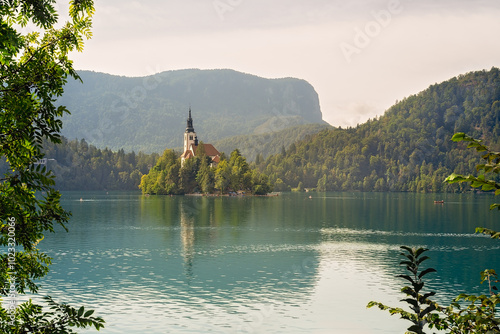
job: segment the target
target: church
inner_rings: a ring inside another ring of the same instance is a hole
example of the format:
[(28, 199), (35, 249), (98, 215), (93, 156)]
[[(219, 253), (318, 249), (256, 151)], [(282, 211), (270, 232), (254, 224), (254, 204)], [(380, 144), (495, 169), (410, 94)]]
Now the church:
[[(191, 114), (191, 108), (189, 108), (189, 113), (187, 121), (187, 126), (184, 135), (184, 147), (183, 145), (184, 152), (181, 156), (181, 165), (184, 165), (185, 160), (196, 156), (196, 153), (201, 146), (199, 145), (197, 136), (194, 130), (193, 124), (193, 120)], [(212, 161), (211, 163), (211, 167), (216, 167), (220, 161), (220, 154), (215, 147), (211, 144), (202, 144), (206, 155), (210, 157)]]

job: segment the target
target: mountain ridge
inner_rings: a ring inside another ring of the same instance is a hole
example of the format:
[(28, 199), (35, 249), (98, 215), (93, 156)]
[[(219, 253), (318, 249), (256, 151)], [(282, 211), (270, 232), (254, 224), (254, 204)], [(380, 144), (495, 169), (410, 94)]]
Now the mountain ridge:
[[(251, 134), (274, 118), (280, 119), (278, 123), (295, 125), (312, 123), (327, 124), (322, 119), (318, 96), (313, 86), (304, 80), (293, 78), (280, 78), (268, 79), (227, 69), (213, 70), (188, 69), (186, 70), (166, 71), (154, 75), (141, 77), (126, 77), (97, 72), (81, 71), (79, 73), (83, 80), (83, 86), (76, 81), (70, 82), (65, 86), (65, 92), (58, 103), (67, 107), (71, 114), (63, 117), (63, 127), (62, 134), (68, 138), (85, 138), (87, 142), (101, 148), (108, 147), (114, 150), (123, 149), (127, 151), (161, 152), (168, 147), (179, 147), (182, 143), (182, 136), (188, 109), (192, 108), (195, 129), (202, 141), (211, 142), (232, 136)], [(276, 126), (268, 126), (265, 131), (278, 131), (283, 129)]]

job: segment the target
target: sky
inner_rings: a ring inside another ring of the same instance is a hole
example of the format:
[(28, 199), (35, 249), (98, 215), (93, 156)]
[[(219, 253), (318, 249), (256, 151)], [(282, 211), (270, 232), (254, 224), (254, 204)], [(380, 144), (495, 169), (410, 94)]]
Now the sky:
[(335, 126), (354, 126), (381, 115), (397, 101), (426, 89), (431, 84), (438, 83), (467, 72), (500, 67), (500, 1), (494, 0), (229, 0), (95, 0), (93, 38), (87, 42), (84, 51), (73, 55), (75, 68), (126, 76), (146, 76), (164, 71), (190, 68), (209, 69), (228, 68), (266, 78), (296, 77), (308, 81), (318, 93), (324, 120)]

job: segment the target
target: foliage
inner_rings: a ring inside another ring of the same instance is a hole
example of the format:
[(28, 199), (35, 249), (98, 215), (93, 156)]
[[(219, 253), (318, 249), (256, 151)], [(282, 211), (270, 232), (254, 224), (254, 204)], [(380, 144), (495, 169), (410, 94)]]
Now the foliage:
[(324, 130), (289, 146), (284, 152), (274, 154), (258, 165), (259, 170), (267, 175), (274, 184), (280, 178), (286, 188), (296, 188), (301, 181), (304, 188), (316, 188), (325, 191), (388, 191), (411, 192), (451, 192), (466, 191), (470, 188), (463, 185), (457, 188), (441, 181), (452, 173), (462, 174), (471, 169), (480, 161), (476, 155), (447, 140), (456, 132), (467, 132), (477, 137), (481, 137), (493, 147), (500, 147), (500, 70), (495, 67), (488, 71), (472, 72), (432, 86), (418, 94), (408, 97), (389, 108), (384, 115), (353, 128)]
[[(312, 86), (304, 80), (290, 78), (278, 79), (266, 79), (230, 70), (203, 70), (191, 69), (164, 72), (141, 78), (124, 77), (86, 71), (79, 72), (85, 84), (70, 81), (66, 86), (64, 95), (58, 101), (72, 110), (72, 114), (64, 117), (63, 135), (69, 138), (84, 138), (88, 143), (100, 148), (107, 147), (115, 151), (123, 148), (126, 152), (139, 151), (148, 153), (161, 152), (166, 148), (180, 148), (182, 144), (179, 124), (185, 124), (187, 109), (186, 101), (190, 101), (196, 128), (206, 141), (218, 145), (217, 140), (235, 136), (274, 132), (297, 125), (312, 123), (323, 123), (317, 94)], [(229, 152), (238, 146), (224, 146), (222, 150)], [(245, 151), (245, 155), (254, 158), (254, 153)]]
[[(123, 149), (113, 152), (107, 148), (99, 149), (83, 140), (76, 140), (69, 141), (62, 136), (60, 145), (48, 142), (44, 142), (42, 151), (47, 159), (46, 164), (47, 169), (51, 170), (55, 178), (56, 183), (55, 187), (59, 190), (103, 190), (107, 191), (116, 190), (137, 190), (142, 176), (148, 173), (151, 167), (154, 166), (159, 157), (157, 153), (151, 154), (138, 153), (132, 152), (126, 154)], [(0, 170), (8, 169), (8, 164), (0, 162)]]
[(404, 246), (400, 246), (404, 252), (400, 254), (405, 257), (405, 260), (401, 261), (399, 265), (404, 265), (408, 274), (397, 276), (407, 281), (411, 284), (403, 287), (401, 291), (408, 297), (402, 300), (410, 305), (411, 313), (401, 308), (395, 308), (389, 307), (381, 303), (373, 301), (369, 303), (367, 307), (377, 306), (382, 310), (387, 310), (392, 315), (399, 314), (402, 319), (408, 320), (414, 324), (407, 329), (411, 333), (423, 334), (426, 323), (435, 323), (439, 316), (434, 312), (437, 308), (437, 304), (428, 298), (435, 296), (435, 292), (431, 292), (423, 293), (424, 284), (423, 277), (429, 273), (437, 271), (431, 267), (420, 271), (420, 265), (426, 260), (430, 258), (426, 256), (421, 255), (429, 249), (420, 248), (416, 249)]
[[(481, 283), (488, 282), (489, 296), (484, 295), (478, 296), (463, 294), (459, 295), (451, 305), (446, 310), (448, 327), (452, 329), (451, 333), (475, 332), (488, 333), (500, 333), (500, 320), (497, 316), (497, 305), (500, 305), (500, 294), (494, 291), (499, 291), (493, 283), (498, 283), (496, 272), (490, 268), (481, 273)], [(473, 148), (482, 154), (482, 159), (486, 160), (486, 163), (476, 165), (476, 170), (481, 173), (478, 177), (471, 175), (466, 176), (454, 173), (449, 176), (445, 181), (449, 183), (470, 183), (471, 187), (476, 188), (481, 188), (482, 191), (494, 191), (496, 195), (500, 194), (500, 184), (494, 179), (486, 179), (486, 173), (499, 174), (500, 166), (500, 153), (493, 151), (480, 140), (475, 139), (462, 132), (458, 132), (452, 137), (452, 141), (459, 142), (463, 141), (468, 142), (468, 148)], [(500, 239), (500, 233), (490, 229), (482, 227), (476, 227), (476, 233), (481, 233), (489, 235), (494, 239)], [(458, 302), (461, 301), (469, 302), (469, 305), (465, 308)], [(500, 204), (491, 204), (490, 209), (500, 208)]]
[[(137, 190), (143, 175), (148, 173), (160, 156), (156, 153), (152, 154), (137, 153), (133, 152), (125, 153), (123, 149), (113, 152), (108, 149), (99, 149), (83, 140), (76, 140), (69, 141), (62, 136), (60, 145), (48, 142), (44, 142), (42, 151), (47, 159), (46, 164), (47, 169), (52, 171), (56, 183), (55, 188), (59, 190), (99, 190), (103, 191), (122, 190), (132, 191)], [(7, 171), (9, 167), (5, 161), (0, 161), (0, 171)]]
[[(52, 0), (29, 1), (0, 1), (0, 75), (2, 82), (0, 89), (0, 156), (8, 162), (8, 169), (0, 180), (0, 245), (7, 249), (9, 253), (0, 255), (0, 290), (2, 295), (11, 298), (29, 291), (36, 294), (38, 287), (35, 281), (46, 275), (51, 259), (37, 249), (37, 245), (43, 238), (44, 233), (54, 231), (54, 224), (64, 225), (70, 216), (59, 204), (60, 194), (53, 189), (54, 177), (50, 170), (35, 163), (44, 157), (42, 150), (43, 140), (58, 144), (61, 140), (59, 133), (62, 125), (60, 117), (69, 111), (63, 106), (56, 107), (54, 103), (61, 96), (68, 77), (79, 79), (68, 56), (71, 51), (82, 51), (83, 39), (91, 37), (91, 19), (94, 9), (92, 0), (70, 1), (69, 21), (57, 28), (58, 14)], [(51, 332), (45, 329), (35, 327), (44, 323), (52, 323), (58, 328), (95, 326), (98, 330), (103, 324), (102, 319), (70, 315), (72, 308), (55, 308), (52, 314), (42, 312), (40, 306), (26, 303), (19, 306), (18, 311), (10, 304), (8, 310), (0, 306), (0, 315), (4, 333)], [(28, 26), (36, 27), (33, 32), (21, 33)], [(48, 304), (54, 307), (60, 304)]]
[[(465, 294), (460, 294), (449, 307), (443, 309), (443, 313), (447, 316), (443, 319), (443, 326), (451, 331), (449, 333), (484, 333), (491, 334), (500, 333), (500, 319), (497, 315), (497, 305), (500, 305), (500, 294), (494, 292), (497, 288), (491, 283), (496, 282), (497, 275), (494, 270), (486, 270), (481, 273), (481, 283), (488, 281), (490, 296), (483, 295), (477, 296)], [(468, 305), (464, 308), (463, 303), (468, 301)]]
[[(50, 297), (44, 297), (50, 310), (44, 312), (41, 306), (32, 303), (31, 300), (19, 306), (18, 313), (18, 318), (15, 323), (15, 330), (10, 326), (7, 321), (1, 321), (0, 330), (4, 333), (20, 334), (25, 333), (50, 334), (59, 333), (57, 334), (76, 333), (71, 327), (83, 328), (94, 325), (97, 330), (104, 327), (102, 318), (92, 316), (93, 310), (86, 311), (82, 305), (78, 310), (66, 304), (61, 304), (57, 303)], [(2, 319), (6, 318), (4, 311), (1, 315)]]
[[(451, 139), (456, 142), (464, 141), (469, 143), (467, 147), (476, 149), (476, 151), (482, 153), (482, 157), (487, 163), (477, 165), (476, 170), (482, 174), (475, 176), (471, 175), (465, 176), (454, 173), (449, 176), (445, 181), (451, 184), (456, 183), (469, 183), (474, 188), (481, 188), (482, 191), (494, 191), (495, 195), (500, 195), (500, 184), (494, 179), (486, 179), (486, 173), (492, 173), (498, 175), (500, 171), (500, 153), (491, 151), (487, 146), (483, 145), (481, 140), (475, 139), (463, 133), (456, 133)], [(490, 229), (482, 227), (478, 227), (476, 230), (477, 233), (482, 233), (490, 235), (493, 239), (500, 239), (500, 233)], [(496, 208), (500, 210), (500, 204), (496, 203), (490, 206), (490, 210)]]
[(211, 167), (211, 158), (204, 155), (198, 155), (185, 161), (182, 167), (179, 155), (172, 150), (166, 149), (155, 165), (148, 174), (142, 176), (140, 187), (145, 194), (176, 195), (199, 192), (207, 194), (212, 194), (216, 192), (223, 194), (231, 192), (242, 191), (251, 193), (257, 195), (264, 195), (272, 191), (272, 187), (267, 177), (256, 170), (251, 169), (245, 159), (237, 149), (232, 152), (228, 160), (223, 155), (219, 164), (215, 167)]
[[(489, 334), (500, 333), (500, 319), (498, 315), (498, 305), (500, 305), (500, 294), (495, 284), (499, 282), (495, 270), (488, 269), (481, 272), (481, 284), (487, 282), (489, 294), (476, 296), (464, 293), (457, 296), (448, 307), (442, 307), (430, 301), (427, 309), (421, 312), (418, 301), (410, 299), (404, 300), (413, 305), (414, 314), (409, 314), (401, 309), (389, 307), (377, 302), (369, 302), (368, 307), (376, 306), (393, 314), (400, 314), (405, 319), (411, 320), (417, 325), (408, 329), (415, 333), (423, 333), (423, 325), (427, 322), (430, 328), (444, 329), (453, 334), (472, 333), (484, 333)], [(487, 163), (477, 165), (476, 170), (483, 173), (476, 177), (472, 175), (466, 176), (454, 173), (444, 181), (450, 183), (470, 183), (473, 188), (480, 188), (484, 191), (495, 191), (496, 195), (500, 194), (500, 184), (493, 179), (486, 179), (485, 174), (490, 173), (498, 174), (500, 159), (500, 153), (494, 152), (480, 141), (460, 132), (451, 137), (454, 142), (464, 141), (469, 143), (467, 148), (473, 148), (482, 153), (482, 157)], [(424, 274), (436, 270), (428, 269), (416, 276), (415, 264), (420, 264), (424, 260), (417, 260), (417, 251), (414, 256), (407, 256), (409, 261), (400, 262), (407, 265), (407, 269), (414, 274), (413, 278), (409, 276), (400, 276), (411, 282), (414, 289), (405, 287), (401, 290), (410, 294), (413, 298), (418, 297), (417, 288), (423, 287), (423, 282), (420, 281)], [(499, 239), (499, 233), (485, 228), (477, 228), (475, 232), (489, 234), (495, 239)], [(499, 208), (499, 204), (493, 204), (490, 209)], [(424, 295), (424, 300), (435, 293)], [(411, 248), (403, 247), (409, 252)], [(424, 315), (429, 315), (426, 320)]]
[(215, 142), (215, 146), (221, 151), (230, 152), (236, 148), (240, 148), (243, 155), (249, 157), (249, 161), (255, 161), (256, 165), (262, 164), (267, 157), (271, 155), (280, 153), (282, 147), (287, 149), (296, 142), (302, 140), (323, 130), (332, 127), (325, 124), (304, 124), (290, 127), (280, 131), (247, 135), (243, 135), (221, 139)]
[(400, 290), (409, 297), (402, 300), (410, 305), (412, 313), (400, 308), (389, 307), (382, 303), (373, 301), (369, 302), (367, 306), (369, 308), (376, 306), (382, 310), (388, 311), (392, 315), (398, 314), (403, 319), (411, 321), (413, 325), (408, 328), (408, 333), (424, 334), (425, 327), (443, 330), (450, 334), (483, 333), (489, 334), (500, 333), (500, 320), (497, 315), (497, 305), (500, 305), (500, 294), (494, 292), (498, 289), (492, 284), (496, 282), (497, 275), (494, 270), (486, 270), (481, 273), (481, 283), (488, 282), (489, 296), (483, 295), (478, 296), (466, 294), (459, 294), (448, 307), (443, 307), (429, 299), (437, 292), (420, 293), (424, 286), (423, 278), (426, 274), (437, 271), (430, 267), (419, 272), (419, 267), (423, 261), (428, 260), (427, 256), (420, 256), (429, 249), (413, 249), (402, 245), (401, 247), (407, 253), (400, 253), (408, 259), (400, 262), (411, 275), (401, 275), (397, 276), (409, 281), (411, 286), (405, 286)]

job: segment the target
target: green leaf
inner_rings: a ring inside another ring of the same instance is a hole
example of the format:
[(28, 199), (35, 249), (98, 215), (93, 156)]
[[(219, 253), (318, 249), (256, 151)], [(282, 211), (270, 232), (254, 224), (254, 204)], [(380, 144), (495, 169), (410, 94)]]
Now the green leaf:
[(82, 305), (78, 311), (78, 317), (81, 317), (83, 315), (84, 311), (84, 307)]
[(438, 271), (433, 268), (428, 268), (424, 270), (417, 276), (420, 278), (421, 278), (427, 274), (429, 273), (436, 272)]
[(415, 283), (413, 279), (413, 278), (408, 275), (397, 275), (396, 277), (402, 278), (409, 281), (409, 282), (413, 284), (414, 283)]
[(470, 138), (464, 133), (460, 132), (459, 133), (455, 133), (452, 137), (451, 140), (456, 142), (460, 142), (461, 141), (466, 140), (466, 138)]
[(429, 313), (436, 310), (436, 308), (434, 304), (432, 304), (429, 306), (424, 310), (420, 313), (420, 317), (424, 317)]

